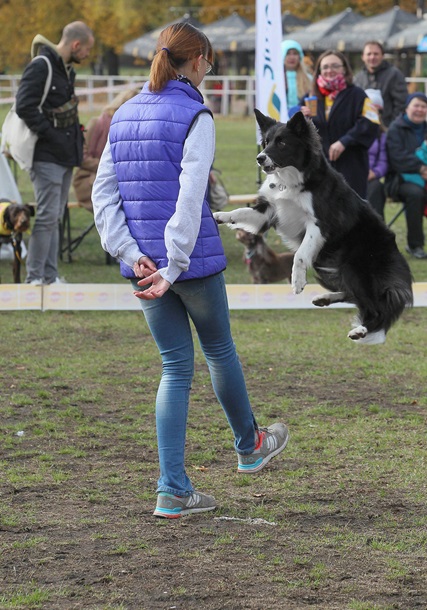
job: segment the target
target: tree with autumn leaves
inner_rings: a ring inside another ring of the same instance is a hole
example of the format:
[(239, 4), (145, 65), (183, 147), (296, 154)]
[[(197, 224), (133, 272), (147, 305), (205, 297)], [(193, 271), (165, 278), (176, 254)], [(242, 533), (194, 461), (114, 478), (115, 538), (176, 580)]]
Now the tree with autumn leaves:
[[(370, 17), (388, 10), (397, 4), (402, 9), (415, 14), (420, 2), (419, 0), (402, 0), (398, 1), (388, 0), (356, 0), (352, 1), (346, 0), (281, 0), (282, 13), (288, 11), (298, 17), (307, 19), (314, 22), (350, 8), (366, 17)], [(238, 12), (241, 16), (255, 21), (255, 0), (238, 0), (234, 3), (229, 0), (196, 0), (197, 10), (192, 11), (194, 16), (204, 23), (208, 23), (228, 16), (233, 12)], [(187, 7), (192, 3), (185, 2)]]
[[(160, 25), (168, 23), (180, 17), (187, 12), (204, 24), (229, 16), (233, 11), (250, 20), (255, 20), (255, 0), (239, 0), (235, 3), (231, 0), (176, 0), (173, 5), (154, 0), (68, 0), (0, 0), (0, 26), (3, 34), (0, 38), (0, 72), (20, 71), (30, 59), (31, 41), (36, 34), (41, 34), (53, 42), (58, 42), (64, 25), (75, 20), (81, 20), (87, 23), (94, 32), (96, 43), (93, 55), (99, 57), (108, 55), (113, 57), (121, 53), (122, 48), (125, 43)], [(297, 16), (315, 21), (337, 13), (349, 7), (367, 17), (387, 11), (397, 3), (389, 0), (352, 0), (281, 0), (282, 13), (286, 10)], [(402, 9), (415, 13), (420, 4), (419, 0), (401, 0), (398, 4)]]
[(120, 53), (124, 43), (159, 25), (166, 20), (171, 21), (170, 14), (164, 3), (157, 0), (71, 0), (67, 2), (62, 0), (0, 0), (0, 27), (3, 34), (0, 38), (0, 72), (20, 71), (30, 59), (31, 42), (36, 34), (41, 34), (54, 43), (59, 42), (63, 28), (66, 24), (75, 20), (82, 20), (93, 30), (95, 37), (94, 57), (109, 53), (116, 54)]

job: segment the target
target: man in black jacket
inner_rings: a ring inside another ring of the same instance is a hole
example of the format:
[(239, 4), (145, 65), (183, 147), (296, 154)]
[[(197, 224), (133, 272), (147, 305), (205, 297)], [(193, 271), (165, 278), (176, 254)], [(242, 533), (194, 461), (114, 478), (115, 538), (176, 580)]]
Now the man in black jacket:
[(406, 81), (404, 76), (400, 70), (387, 62), (384, 58), (384, 50), (380, 42), (376, 41), (370, 41), (365, 43), (362, 55), (362, 59), (365, 65), (363, 69), (355, 75), (354, 83), (365, 90), (368, 89), (380, 89), (383, 101), (382, 123), (387, 127), (405, 108), (405, 102), (408, 92)]
[(83, 153), (83, 138), (77, 110), (78, 101), (74, 93), (75, 72), (71, 63), (79, 63), (88, 57), (94, 42), (93, 33), (85, 23), (78, 21), (65, 25), (60, 42), (56, 45), (40, 35), (35, 36), (32, 45), (31, 54), (33, 58), (43, 54), (49, 61), (52, 68), (52, 82), (41, 113), (39, 108), (48, 76), (48, 64), (43, 60), (33, 60), (25, 68), (18, 91), (16, 101), (16, 113), (24, 120), (30, 129), (38, 134), (30, 177), (32, 181), (37, 205), (37, 213), (28, 248), (26, 282), (35, 285), (61, 283), (58, 273), (59, 226), (66, 204), (74, 167), (81, 164)]

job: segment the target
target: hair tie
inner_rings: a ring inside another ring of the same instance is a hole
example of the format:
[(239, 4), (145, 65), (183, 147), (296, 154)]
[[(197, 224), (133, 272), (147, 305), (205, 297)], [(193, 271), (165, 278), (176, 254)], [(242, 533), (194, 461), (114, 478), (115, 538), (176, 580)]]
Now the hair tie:
[(161, 51), (162, 50), (163, 50), (167, 52), (169, 54), (170, 54), (170, 50), (166, 47), (162, 47)]

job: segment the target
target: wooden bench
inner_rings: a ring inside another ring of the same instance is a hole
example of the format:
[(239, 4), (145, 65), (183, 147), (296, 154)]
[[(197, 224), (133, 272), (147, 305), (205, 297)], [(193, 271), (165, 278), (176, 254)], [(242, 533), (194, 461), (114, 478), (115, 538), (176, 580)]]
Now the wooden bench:
[(244, 205), (249, 205), (255, 202), (257, 195), (258, 194), (245, 194), (241, 195), (230, 195), (229, 198), (229, 205), (239, 206)]

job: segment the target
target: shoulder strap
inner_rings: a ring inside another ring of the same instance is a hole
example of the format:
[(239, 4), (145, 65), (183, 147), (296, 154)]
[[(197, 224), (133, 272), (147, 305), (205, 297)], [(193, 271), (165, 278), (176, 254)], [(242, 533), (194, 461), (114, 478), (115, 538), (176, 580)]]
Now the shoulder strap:
[(39, 106), (39, 110), (41, 111), (41, 109), (47, 97), (52, 81), (52, 66), (50, 61), (46, 56), (42, 55), (38, 55), (31, 61), (35, 61), (37, 59), (41, 58), (46, 61), (48, 68), (48, 75), (46, 81), (43, 95)]

